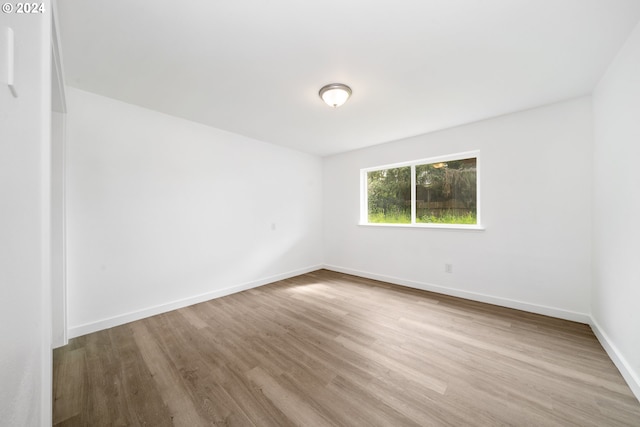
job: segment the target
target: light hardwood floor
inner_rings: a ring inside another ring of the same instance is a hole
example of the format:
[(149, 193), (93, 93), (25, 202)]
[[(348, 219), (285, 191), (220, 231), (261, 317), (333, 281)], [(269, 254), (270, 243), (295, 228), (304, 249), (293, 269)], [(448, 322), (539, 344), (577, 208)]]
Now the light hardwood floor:
[(106, 426), (110, 425), (183, 426), (427, 426), (502, 425), (525, 426), (640, 426), (640, 405), (587, 325), (542, 316), (321, 270), (316, 272), (77, 338), (54, 352), (54, 426)]

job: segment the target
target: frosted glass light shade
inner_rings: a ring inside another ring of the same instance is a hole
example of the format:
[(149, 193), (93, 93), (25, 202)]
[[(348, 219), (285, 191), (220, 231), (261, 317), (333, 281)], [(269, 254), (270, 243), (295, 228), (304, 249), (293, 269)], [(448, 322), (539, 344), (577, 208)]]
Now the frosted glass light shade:
[(334, 108), (336, 108), (344, 104), (348, 99), (352, 93), (351, 89), (347, 86), (338, 82), (333, 84), (329, 84), (321, 88), (319, 92), (320, 96), (326, 104)]

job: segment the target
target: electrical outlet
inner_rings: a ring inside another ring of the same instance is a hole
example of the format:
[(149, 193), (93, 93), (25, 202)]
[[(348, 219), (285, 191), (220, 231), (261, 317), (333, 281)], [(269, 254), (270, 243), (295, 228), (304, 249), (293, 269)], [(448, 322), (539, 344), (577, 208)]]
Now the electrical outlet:
[(448, 263), (445, 263), (445, 272), (448, 273), (453, 273), (453, 268), (452, 264)]

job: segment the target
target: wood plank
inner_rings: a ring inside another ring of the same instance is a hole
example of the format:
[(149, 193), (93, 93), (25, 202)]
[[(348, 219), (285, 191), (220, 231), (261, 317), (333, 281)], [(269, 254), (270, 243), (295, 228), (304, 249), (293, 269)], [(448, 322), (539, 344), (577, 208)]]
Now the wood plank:
[(289, 391), (274, 378), (258, 367), (247, 372), (247, 377), (258, 386), (265, 395), (270, 400), (297, 426), (317, 426), (332, 425), (332, 423), (315, 410), (299, 394)]
[(172, 423), (177, 426), (189, 426), (204, 425), (205, 421), (200, 415), (193, 401), (183, 383), (182, 378), (178, 370), (176, 370), (166, 358), (165, 354), (151, 336), (146, 327), (142, 322), (137, 322), (131, 325), (135, 340), (139, 348), (145, 363), (149, 368), (150, 374), (159, 387), (163, 402), (168, 406)]
[(85, 356), (85, 349), (79, 348), (65, 353), (63, 357), (55, 361), (54, 369), (60, 374), (56, 376), (53, 386), (53, 410), (54, 416), (53, 421), (54, 425), (81, 415), (82, 409), (82, 404), (84, 396)]

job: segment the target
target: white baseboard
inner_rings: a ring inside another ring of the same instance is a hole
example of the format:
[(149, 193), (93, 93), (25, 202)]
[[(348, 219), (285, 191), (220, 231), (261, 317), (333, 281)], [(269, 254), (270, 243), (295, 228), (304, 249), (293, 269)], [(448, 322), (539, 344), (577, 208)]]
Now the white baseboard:
[(636, 372), (634, 370), (616, 346), (594, 318), (591, 318), (590, 325), (594, 333), (612, 361), (616, 366), (634, 394), (636, 398), (640, 401), (640, 375)]
[(67, 334), (69, 338), (73, 338), (113, 327), (174, 310), (210, 300), (264, 285), (321, 269), (323, 265), (316, 265), (287, 272), (241, 284), (186, 298), (127, 313), (72, 327), (70, 327)]
[(496, 305), (549, 316), (577, 322), (586, 324), (590, 324), (591, 318), (588, 314), (576, 312), (504, 298), (452, 288), (426, 283), (418, 282), (395, 277), (377, 274), (331, 265), (323, 265), (325, 269), (333, 271), (390, 283), (413, 288), (442, 294)]

